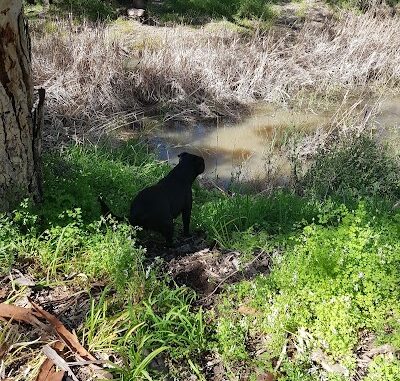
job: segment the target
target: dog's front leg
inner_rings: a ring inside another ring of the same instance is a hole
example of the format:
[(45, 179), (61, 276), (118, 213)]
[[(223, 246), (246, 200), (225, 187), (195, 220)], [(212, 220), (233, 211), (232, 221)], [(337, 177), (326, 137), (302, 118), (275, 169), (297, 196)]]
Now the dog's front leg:
[(190, 235), (189, 230), (190, 221), (191, 217), (191, 204), (189, 204), (183, 209), (182, 214), (183, 228), (184, 236), (188, 236)]
[(192, 203), (193, 200), (191, 187), (186, 194), (185, 201), (182, 210), (182, 211), (183, 232), (186, 237), (190, 235), (189, 230), (190, 221), (191, 217)]

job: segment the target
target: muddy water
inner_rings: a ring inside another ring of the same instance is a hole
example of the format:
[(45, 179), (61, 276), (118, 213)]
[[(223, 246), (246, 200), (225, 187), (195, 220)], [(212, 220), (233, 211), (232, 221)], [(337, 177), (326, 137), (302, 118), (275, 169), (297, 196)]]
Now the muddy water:
[[(297, 111), (269, 106), (263, 106), (255, 109), (251, 116), (237, 124), (221, 123), (212, 126), (199, 123), (189, 126), (180, 124), (153, 130), (151, 134), (151, 140), (160, 158), (174, 163), (178, 161), (177, 154), (183, 151), (200, 154), (206, 159), (206, 171), (205, 176), (224, 187), (228, 186), (232, 179), (243, 181), (261, 180), (265, 178), (270, 164), (271, 152), (284, 142), (291, 131), (306, 134), (329, 125), (331, 118), (337, 110), (316, 112), (310, 111)], [(400, 97), (381, 102), (375, 122), (378, 128), (390, 127), (390, 137), (386, 135), (387, 140), (393, 141), (393, 134), (397, 135), (396, 141), (400, 142)], [(290, 166), (287, 158), (281, 157), (280, 162), (273, 165), (280, 167), (282, 183), (286, 181), (290, 171)]]
[(400, 154), (400, 97), (396, 97), (391, 99), (386, 100), (381, 103), (378, 114), (375, 121), (378, 131), (380, 131), (382, 136), (385, 141), (392, 149), (395, 154)]
[(294, 129), (305, 133), (313, 131), (318, 127), (322, 127), (329, 121), (328, 113), (297, 112), (286, 109), (279, 109), (265, 106), (255, 109), (251, 116), (237, 124), (223, 123), (218, 123), (212, 126), (199, 123), (189, 126), (181, 124), (175, 124), (167, 128), (153, 130), (151, 139), (160, 158), (175, 163), (177, 162), (177, 154), (183, 151), (199, 154), (205, 158), (206, 164), (206, 176), (225, 188), (232, 179), (243, 180), (263, 179), (268, 155), (276, 144), (285, 139), (287, 132)]

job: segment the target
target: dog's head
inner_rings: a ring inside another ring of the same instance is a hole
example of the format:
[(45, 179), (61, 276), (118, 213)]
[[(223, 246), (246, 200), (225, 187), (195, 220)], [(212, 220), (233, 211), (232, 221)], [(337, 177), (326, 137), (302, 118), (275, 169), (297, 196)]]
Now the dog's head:
[(195, 170), (196, 176), (204, 172), (205, 168), (205, 166), (204, 159), (200, 156), (199, 156), (185, 152), (178, 154), (179, 159), (179, 163), (183, 163), (191, 166)]

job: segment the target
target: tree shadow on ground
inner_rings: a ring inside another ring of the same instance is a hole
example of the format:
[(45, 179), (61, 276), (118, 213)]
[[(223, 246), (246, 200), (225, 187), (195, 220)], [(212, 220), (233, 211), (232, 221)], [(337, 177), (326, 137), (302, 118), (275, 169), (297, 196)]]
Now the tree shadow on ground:
[[(44, 202), (35, 207), (34, 211), (40, 218), (45, 227), (52, 224), (65, 224), (70, 221), (65, 215), (65, 211), (79, 209), (84, 223), (90, 223), (99, 220), (102, 212), (97, 198), (101, 195), (112, 211), (117, 215), (123, 217), (129, 215), (129, 205), (137, 193), (144, 188), (154, 184), (166, 174), (172, 167), (166, 162), (161, 162), (156, 159), (155, 155), (149, 152), (149, 148), (144, 141), (130, 140), (124, 143), (117, 139), (114, 141), (107, 140), (96, 146), (87, 146), (72, 145), (59, 151), (46, 153), (43, 158), (44, 185), (43, 183)], [(186, 150), (182, 148), (182, 152)]]
[(275, 4), (282, 4), (288, 2), (284, 0), (272, 0), (268, 1), (262, 0), (193, 0), (189, 1), (185, 0), (161, 0), (149, 2), (149, 13), (151, 17), (161, 22), (177, 22), (194, 25), (203, 25), (213, 20), (225, 19), (234, 23), (238, 20), (246, 18), (266, 21), (274, 17), (274, 13), (271, 7)]
[[(146, 22), (156, 25), (162, 24), (165, 22), (177, 22), (194, 25), (203, 25), (212, 20), (216, 20), (225, 19), (233, 22), (245, 18), (266, 21), (274, 17), (274, 13), (271, 7), (275, 4), (286, 4), (289, 0), (206, 0), (147, 0), (147, 10), (148, 16)], [(62, 16), (66, 17), (71, 15), (80, 20), (87, 19), (94, 22), (101, 21), (113, 20), (122, 15), (126, 15), (128, 8), (135, 8), (135, 1), (129, 0), (52, 0), (49, 9), (45, 9), (42, 5), (40, 1), (34, 0), (25, 3), (26, 13), (31, 20), (42, 16), (46, 13), (55, 16)]]

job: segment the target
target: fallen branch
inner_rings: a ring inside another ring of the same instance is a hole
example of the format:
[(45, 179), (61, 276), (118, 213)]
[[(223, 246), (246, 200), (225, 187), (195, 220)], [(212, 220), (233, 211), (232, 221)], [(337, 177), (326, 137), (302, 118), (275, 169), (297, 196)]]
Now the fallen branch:
[[(36, 381), (62, 381), (63, 377), (64, 377), (65, 371), (56, 371), (56, 365), (54, 361), (49, 357), (42, 363), (42, 364), (39, 370), (38, 377), (37, 375)], [(58, 350), (62, 350), (64, 348), (64, 344), (58, 341), (57, 342), (53, 344), (54, 348)], [(46, 354), (44, 350), (42, 351)]]

